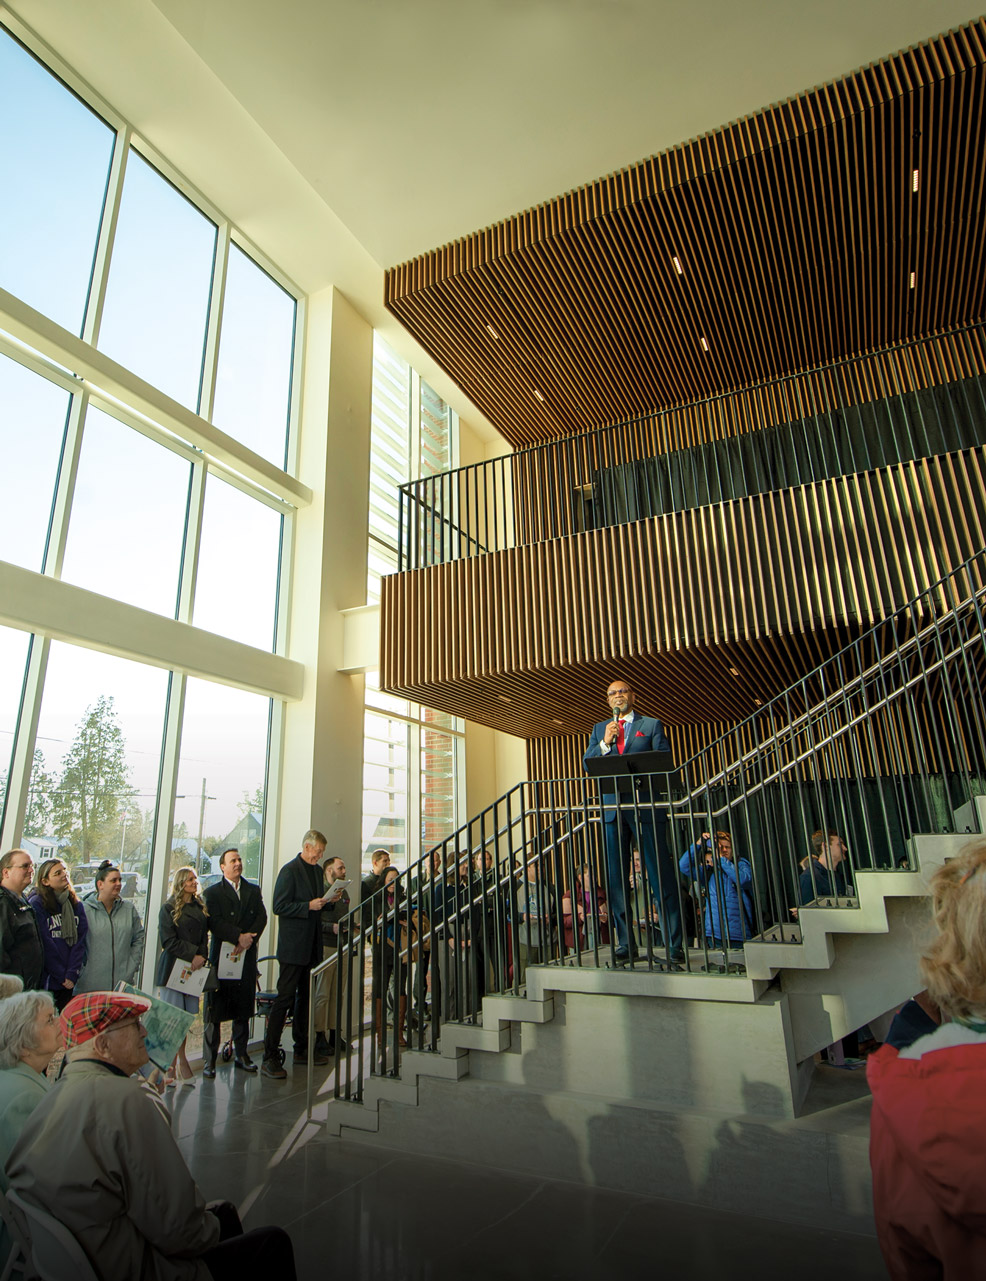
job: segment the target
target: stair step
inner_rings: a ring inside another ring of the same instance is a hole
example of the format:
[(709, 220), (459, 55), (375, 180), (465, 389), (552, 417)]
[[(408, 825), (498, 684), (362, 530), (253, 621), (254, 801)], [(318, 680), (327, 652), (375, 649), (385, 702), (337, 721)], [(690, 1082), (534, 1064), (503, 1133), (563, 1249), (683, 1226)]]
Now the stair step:
[(423, 1077), (456, 1080), (460, 1079), (468, 1073), (468, 1052), (463, 1048), (456, 1046), (454, 1052), (448, 1055), (423, 1051), (405, 1051), (401, 1058), (400, 1068), (402, 1080), (408, 1082)]
[(554, 1015), (553, 1001), (550, 996), (539, 999), (517, 995), (500, 995), (485, 997), (483, 1005), (484, 1026), (489, 1026), (492, 1021), (544, 1023), (550, 1022)]
[(371, 1108), (364, 1105), (364, 1103), (339, 1099), (333, 1099), (328, 1102), (326, 1117), (326, 1133), (339, 1137), (343, 1128), (377, 1134), (379, 1127), (379, 1115), (375, 1105)]
[(451, 1022), (443, 1024), (441, 1042), (443, 1055), (449, 1049), (462, 1050), (475, 1050), (496, 1053), (502, 1052), (510, 1047), (511, 1033), (509, 1024), (500, 1024), (490, 1027)]
[(400, 1077), (388, 1076), (371, 1076), (364, 1083), (363, 1103), (366, 1108), (375, 1110), (377, 1104), (382, 1100), (416, 1106), (418, 1099), (417, 1077), (407, 1081)]

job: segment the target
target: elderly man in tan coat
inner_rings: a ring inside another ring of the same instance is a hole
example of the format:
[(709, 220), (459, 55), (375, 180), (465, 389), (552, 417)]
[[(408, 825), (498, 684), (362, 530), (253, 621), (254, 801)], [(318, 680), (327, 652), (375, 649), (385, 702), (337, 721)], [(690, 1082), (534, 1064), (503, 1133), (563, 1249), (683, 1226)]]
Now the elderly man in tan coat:
[(207, 1207), (174, 1139), (166, 1114), (149, 1095), (147, 1086), (131, 1076), (148, 1061), (141, 1018), (151, 1004), (143, 997), (96, 991), (72, 999), (61, 1014), (67, 1063), (62, 1076), (27, 1122), (6, 1164), (10, 1185), (26, 1201), (50, 1212), (76, 1237), (104, 1281), (196, 1281), (271, 1275), (287, 1281), (296, 1277), (290, 1240), (280, 1228), (263, 1228), (243, 1235), (235, 1209), (227, 1203)]

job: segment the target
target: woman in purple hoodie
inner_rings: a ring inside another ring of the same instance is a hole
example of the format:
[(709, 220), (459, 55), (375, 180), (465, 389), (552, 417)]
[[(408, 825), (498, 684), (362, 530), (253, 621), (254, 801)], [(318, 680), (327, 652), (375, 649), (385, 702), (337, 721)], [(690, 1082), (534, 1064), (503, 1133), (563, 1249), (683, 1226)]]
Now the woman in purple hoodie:
[(44, 952), (43, 988), (52, 994), (57, 1009), (61, 1010), (71, 998), (85, 960), (88, 919), (72, 885), (66, 865), (61, 859), (49, 859), (41, 862), (37, 872), (35, 885), (26, 896), (36, 914)]

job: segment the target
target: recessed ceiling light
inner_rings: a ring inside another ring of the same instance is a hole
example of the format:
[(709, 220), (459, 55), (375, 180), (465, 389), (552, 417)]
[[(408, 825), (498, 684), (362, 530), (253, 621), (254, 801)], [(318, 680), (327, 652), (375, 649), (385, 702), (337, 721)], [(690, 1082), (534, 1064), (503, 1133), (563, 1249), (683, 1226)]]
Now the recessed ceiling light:
[(498, 340), (499, 336), (493, 327), (488, 322), (485, 327), (490, 335), (494, 340)]
[(730, 666), (728, 669), (729, 673), (734, 676), (739, 676), (739, 671), (737, 668)]
[(916, 282), (916, 272), (911, 271), (909, 281), (909, 288), (914, 290)]
[(536, 388), (534, 388), (534, 395), (540, 402), (544, 403), (544, 397), (540, 391)]
[(683, 275), (683, 268), (679, 259), (676, 255), (672, 259), (673, 264), (678, 275)]
[(512, 702), (511, 697), (503, 694), (498, 694), (498, 698), (502, 701), (509, 703)]
[(912, 192), (916, 193), (919, 188), (919, 169), (914, 169), (912, 173)]
[(557, 718), (552, 718), (553, 723), (560, 725), (563, 725), (563, 721)]
[(700, 339), (700, 343), (704, 351), (709, 352), (709, 347), (708, 342), (703, 335)]
[(757, 698), (756, 698), (753, 700), (755, 704), (758, 707), (763, 705), (761, 700)]

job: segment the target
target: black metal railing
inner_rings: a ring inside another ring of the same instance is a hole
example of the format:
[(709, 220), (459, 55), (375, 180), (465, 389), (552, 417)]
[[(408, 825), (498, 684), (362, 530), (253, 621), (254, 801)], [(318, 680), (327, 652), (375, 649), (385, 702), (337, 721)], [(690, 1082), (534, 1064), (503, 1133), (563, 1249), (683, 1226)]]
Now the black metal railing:
[[(824, 406), (804, 403), (811, 376), (799, 375), (552, 442), (400, 486), (398, 545), (400, 570), (416, 569), (511, 547), (834, 478), (986, 444), (986, 377), (974, 377), (854, 403), (845, 394), (845, 383), (866, 380), (841, 377), (866, 358), (856, 357), (811, 372), (823, 375), (829, 398)], [(728, 425), (743, 418), (744, 406), (760, 392), (776, 402), (799, 406), (789, 421), (738, 434)], [(697, 445), (681, 439), (681, 408), (703, 416), (704, 428), (690, 434), (711, 437)], [(917, 347), (919, 339), (887, 350), (888, 354)]]
[[(332, 1088), (336, 1097), (360, 1099), (366, 1076), (397, 1072), (405, 1048), (436, 1050), (446, 1022), (480, 1022), (483, 996), (523, 992), (528, 965), (615, 966), (626, 951), (629, 969), (729, 974), (741, 970), (746, 943), (800, 942), (799, 912), (811, 907), (854, 910), (860, 879), (873, 870), (907, 867), (914, 833), (951, 830), (955, 808), (986, 789), (986, 550), (937, 582), (669, 775), (642, 776), (631, 793), (605, 795), (588, 777), (522, 782), (353, 909), (343, 925), (336, 963), (346, 972), (336, 987), (337, 1046)], [(605, 829), (615, 813), (614, 831), (628, 818), (644, 855), (628, 876), (608, 853)], [(673, 928), (675, 909), (683, 924), (680, 937)], [(649, 858), (648, 823), (656, 857)]]

